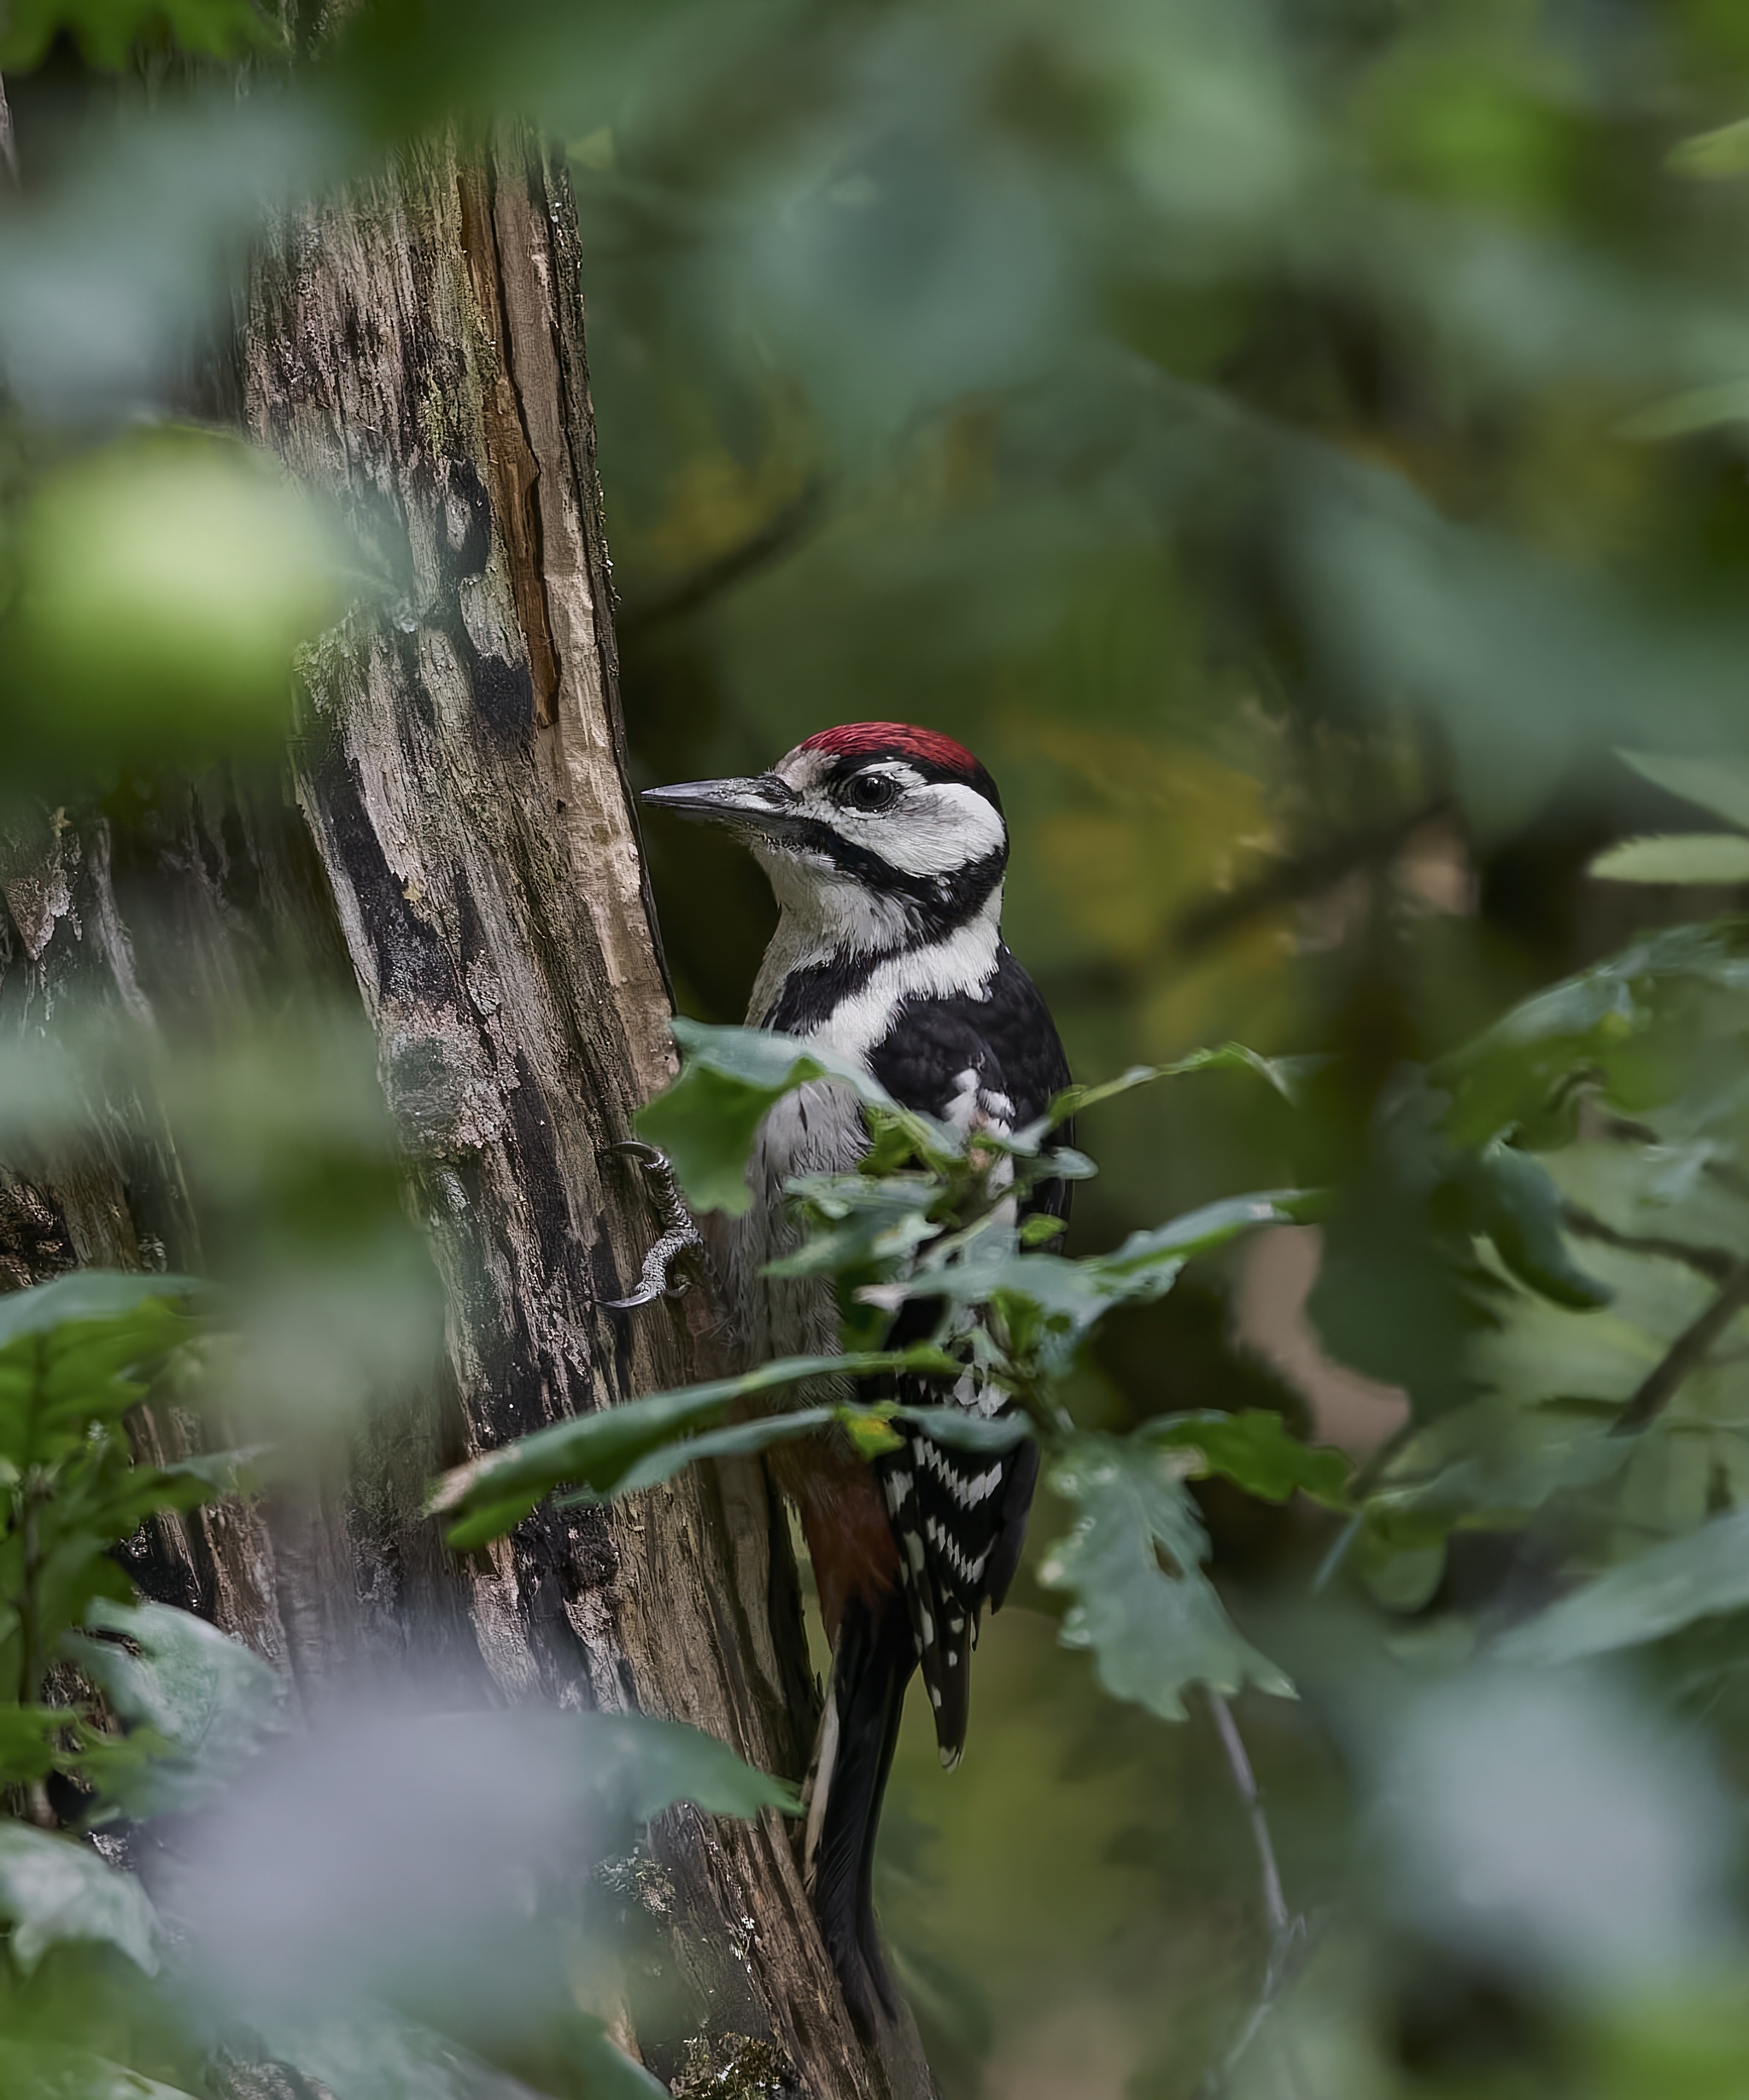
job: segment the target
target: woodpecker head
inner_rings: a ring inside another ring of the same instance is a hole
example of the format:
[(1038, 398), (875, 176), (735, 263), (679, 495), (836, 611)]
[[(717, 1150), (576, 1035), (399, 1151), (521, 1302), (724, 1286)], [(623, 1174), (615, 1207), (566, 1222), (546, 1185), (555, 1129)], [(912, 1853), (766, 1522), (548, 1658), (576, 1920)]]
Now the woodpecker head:
[(840, 945), (867, 951), (934, 939), (989, 910), (998, 910), (1009, 842), (997, 790), (989, 774), (971, 753), (944, 734), (903, 724), (875, 722), (830, 728), (809, 737), (761, 776), (687, 783), (644, 791), (642, 800), (693, 819), (723, 824), (741, 837), (766, 869), (781, 910), (798, 926)]

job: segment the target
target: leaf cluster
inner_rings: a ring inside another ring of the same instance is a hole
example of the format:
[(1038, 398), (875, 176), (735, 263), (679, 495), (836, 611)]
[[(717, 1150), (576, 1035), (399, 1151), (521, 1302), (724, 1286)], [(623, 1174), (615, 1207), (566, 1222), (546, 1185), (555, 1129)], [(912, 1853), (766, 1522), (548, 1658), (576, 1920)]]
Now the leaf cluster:
[[(149, 1974), (159, 1967), (161, 1935), (153, 1908), (139, 1884), (79, 1840), (57, 1833), (46, 1783), (53, 1775), (74, 1789), (85, 1824), (196, 1805), (274, 1723), (281, 1690), (274, 1673), (245, 1648), (184, 1612), (135, 1602), (133, 1586), (110, 1550), (162, 1512), (189, 1510), (236, 1485), (239, 1462), (227, 1454), (159, 1465), (135, 1460), (126, 1419), (196, 1329), (182, 1306), (192, 1287), (178, 1278), (85, 1271), (0, 1297), (0, 1781), (30, 1804), (34, 1821), (0, 1820), (0, 1913), (14, 1968), (28, 1976), (50, 1947), (67, 1942), (105, 1944)], [(68, 1665), (82, 1692), (67, 1699)]]
[[(249, 1787), (274, 1787), (274, 1763), (258, 1755), (283, 1729), (285, 1687), (278, 1673), (246, 1647), (189, 1612), (139, 1600), (110, 1549), (153, 1517), (237, 1489), (243, 1471), (235, 1454), (159, 1466), (134, 1459), (127, 1418), (198, 1331), (183, 1278), (86, 1272), (0, 1297), (0, 1780), (15, 1812), (0, 1816), (0, 1997), (9, 2032), (0, 2045), (0, 2079), (18, 2092), (186, 2095), (218, 2071), (213, 2037), (196, 2022), (178, 2044), (190, 2068), (175, 2085), (145, 2077), (85, 2044), (84, 2022), (123, 2015), (139, 1978), (160, 1980), (155, 2019), (181, 2033), (215, 1956), (167, 1926), (140, 1880), (90, 1840), (97, 1825), (132, 1829), (161, 1818), (226, 1818)], [(583, 1833), (586, 1886), (608, 1852), (635, 1848), (643, 1826), (681, 1800), (723, 1816), (798, 1811), (795, 1792), (692, 1728), (636, 1715), (453, 1716), (402, 1727), (391, 1785), (453, 1787), (458, 1743), (472, 1746), (471, 1787), (486, 1785), (495, 1765), (521, 1766), (549, 1787), (566, 1834)], [(346, 2093), (416, 2089), (460, 2097), (501, 2077), (459, 2008), (454, 2020), (395, 1998), (389, 1951), (377, 1951), (383, 1973), (290, 2018), (279, 2003), (226, 2003), (225, 2033), (247, 2013), (257, 2027), (249, 2044)], [(540, 2015), (557, 2091), (633, 2096), (664, 2090), (611, 2039), (604, 2016), (579, 2004), (600, 1986), (611, 2009), (617, 1911), (599, 1887), (592, 1908), (571, 1903), (559, 1963)], [(667, 1454), (662, 1438), (711, 1419), (711, 1401), (629, 1413), (613, 1456), (570, 1469), (617, 1483)], [(310, 1811), (294, 1767), (274, 1822)], [(508, 1484), (518, 1492), (545, 1462), (536, 1450)], [(75, 2036), (67, 2037), (67, 2005), (83, 2009)]]
[(1408, 1427), (1370, 1468), (1342, 1551), (1363, 1583), (1396, 1609), (1419, 1609), (1437, 1584), (1455, 1533), (1484, 1531), (1561, 1540), (1582, 1587), (1501, 1641), (1502, 1656), (1559, 1662), (1662, 1639), (1696, 1620), (1740, 1608), (1729, 1572), (1749, 1414), (1739, 1316), (1749, 1298), (1749, 1185), (1739, 1048), (1749, 1009), (1749, 948), (1740, 923), (1723, 921), (1657, 933), (1524, 1002), (1465, 1048), (1399, 1088), (1397, 1107), (1413, 1098), (1415, 1143), (1398, 1142), (1391, 1158), (1401, 1183), (1463, 1180), (1469, 1207), (1447, 1214), (1447, 1260), (1471, 1312), (1459, 1389), (1430, 1407), (1422, 1389)]
[[(1295, 1190), (1232, 1197), (1132, 1235), (1111, 1253), (1070, 1259), (1015, 1222), (1016, 1200), (1044, 1183), (1091, 1175), (1093, 1163), (1057, 1138), (1077, 1111), (1153, 1080), (1219, 1069), (1247, 1071), (1291, 1097), (1298, 1071), (1232, 1044), (1062, 1094), (1036, 1122), (1013, 1133), (959, 1130), (900, 1107), (860, 1068), (777, 1034), (679, 1021), (682, 1073), (637, 1119), (640, 1136), (663, 1147), (695, 1205), (739, 1213), (750, 1200), (746, 1166), (761, 1120), (789, 1091), (824, 1083), (849, 1091), (866, 1120), (869, 1146), (858, 1172), (797, 1178), (787, 1191), (804, 1233), (798, 1250), (773, 1263), (772, 1273), (817, 1277), (836, 1288), (845, 1348), (839, 1356), (781, 1359), (749, 1374), (623, 1405), (538, 1432), (446, 1475), (430, 1498), (456, 1547), (476, 1547), (512, 1528), (546, 1492), (570, 1484), (574, 1500), (623, 1494), (655, 1483), (692, 1460), (838, 1431), (869, 1458), (894, 1445), (896, 1418), (962, 1448), (1001, 1448), (1029, 1434), (1045, 1446), (1056, 1490), (1079, 1507), (1073, 1531), (1044, 1561), (1044, 1581), (1076, 1594), (1063, 1639), (1094, 1649), (1106, 1688), (1176, 1719), (1190, 1684), (1291, 1692), (1288, 1679), (1238, 1634), (1206, 1571), (1207, 1545), (1187, 1483), (1209, 1471), (1275, 1500), (1303, 1487), (1341, 1506), (1344, 1460), (1298, 1443), (1274, 1415), (1177, 1418), (1125, 1442), (1076, 1430), (1064, 1394), (1080, 1350), (1110, 1311), (1165, 1296), (1186, 1266), (1260, 1228), (1313, 1215), (1317, 1198)], [(954, 1405), (948, 1391), (968, 1370), (1013, 1404), (994, 1417)], [(898, 1351), (880, 1345), (904, 1307), (933, 1323), (927, 1341)], [(826, 1380), (855, 1398), (784, 1405), (780, 1395)], [(893, 1381), (939, 1383), (939, 1404), (899, 1404)]]
[[(1683, 1335), (1729, 1294), (1749, 1271), (1749, 1176), (1736, 1166), (1745, 1115), (1734, 1062), (1749, 982), (1741, 929), (1729, 923), (1658, 933), (1526, 1001), (1465, 1047), (1426, 1068), (1405, 1070), (1379, 1103), (1369, 1201), (1396, 1208), (1404, 1242), (1430, 1264), (1460, 1319), (1442, 1378), (1414, 1378), (1408, 1426), (1353, 1480), (1341, 1454), (1306, 1446), (1272, 1413), (1172, 1414), (1120, 1438), (1077, 1426), (1067, 1401), (1077, 1355), (1113, 1308), (1167, 1293), (1187, 1264), (1261, 1226), (1321, 1217), (1334, 1254), (1324, 1294), (1337, 1332), (1354, 1190), (1337, 1202), (1289, 1190), (1230, 1198), (1132, 1236), (1110, 1253), (1068, 1258), (1013, 1227), (1011, 1194), (1091, 1167), (1053, 1136), (1078, 1107), (1150, 1079), (1218, 1067), (1249, 1068), (1294, 1098), (1307, 1075), (1231, 1047), (1064, 1096), (1037, 1126), (1009, 1138), (954, 1132), (897, 1108), (865, 1075), (780, 1038), (682, 1023), (683, 1074), (639, 1126), (666, 1148), (694, 1202), (730, 1208), (746, 1201), (745, 1166), (760, 1119), (787, 1090), (824, 1082), (854, 1093), (870, 1132), (863, 1170), (791, 1184), (803, 1244), (775, 1267), (837, 1286), (847, 1348), (560, 1424), (449, 1476), (433, 1494), (459, 1546), (497, 1536), (556, 1487), (593, 1499), (652, 1485), (691, 1459), (839, 1430), (872, 1456), (896, 1413), (949, 1436), (1033, 1436), (1046, 1448), (1049, 1480), (1075, 1518), (1041, 1563), (1041, 1580), (1073, 1599), (1062, 1638), (1091, 1651), (1108, 1690), (1176, 1719), (1190, 1685), (1286, 1691), (1288, 1678), (1239, 1633), (1207, 1573), (1208, 1542), (1188, 1483), (1213, 1472), (1265, 1501), (1301, 1495), (1344, 1519), (1321, 1580), (1340, 1569), (1389, 1610), (1419, 1609), (1436, 1588), (1454, 1532), (1520, 1528), (1555, 1506), (1606, 1553), (1653, 1460), (1642, 1447), (1680, 1447), (1692, 1500), (1670, 1505), (1669, 1547), (1635, 1559), (1515, 1638), (1524, 1653), (1577, 1654), (1653, 1638), (1702, 1615), (1740, 1607), (1726, 1532), (1703, 1530), (1705, 1496), (1744, 1465), (1733, 1412), (1749, 1382), (1705, 1354), (1682, 1360)], [(898, 1408), (894, 1377), (951, 1384), (969, 1366), (1015, 1404), (991, 1423), (947, 1405)], [(929, 1341), (904, 1353), (879, 1347), (901, 1307), (933, 1319)], [(868, 1396), (819, 1402), (823, 1378)], [(1670, 1393), (1656, 1383), (1676, 1354)]]
[(188, 1284), (161, 1277), (84, 1272), (0, 1298), (0, 1778), (15, 1784), (41, 1782), (52, 1769), (92, 1780), (109, 1753), (89, 1723), (43, 1702), (49, 1670), (69, 1656), (68, 1641), (101, 1605), (130, 1606), (134, 1588), (110, 1550), (161, 1511), (191, 1509), (222, 1489), (234, 1468), (228, 1459), (200, 1459), (163, 1466), (136, 1464), (125, 1419), (147, 1393), (152, 1378), (194, 1334), (193, 1324), (173, 1302), (187, 1296)]

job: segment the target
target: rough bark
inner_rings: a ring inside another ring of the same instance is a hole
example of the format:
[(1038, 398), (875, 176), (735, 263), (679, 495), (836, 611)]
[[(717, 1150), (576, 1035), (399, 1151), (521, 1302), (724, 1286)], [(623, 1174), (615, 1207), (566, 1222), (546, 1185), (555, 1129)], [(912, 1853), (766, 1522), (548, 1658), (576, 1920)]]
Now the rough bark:
[[(29, 1031), (73, 984), (138, 1028), (155, 1027), (164, 1007), (247, 997), (289, 970), (354, 986), (377, 1032), (382, 1075), (448, 1301), (446, 1391), (384, 1407), (321, 1486), (166, 1527), (154, 1577), (287, 1667), (308, 1706), (358, 1674), (435, 1655), (488, 1698), (644, 1710), (693, 1721), (767, 1769), (800, 1772), (811, 1699), (787, 1535), (757, 1465), (685, 1477), (622, 1509), (540, 1512), (488, 1553), (458, 1560), (418, 1512), (423, 1484), (441, 1465), (566, 1415), (711, 1372), (722, 1356), (709, 1290), (625, 1315), (600, 1306), (628, 1288), (658, 1221), (611, 1147), (670, 1069), (667, 995), (623, 769), (586, 370), (576, 220), (562, 168), (521, 138), (476, 159), (434, 144), (347, 199), (287, 225), (254, 272), (228, 405), (252, 435), (339, 503), (377, 571), (375, 591), (301, 666), (307, 706), (285, 800), (208, 784), (120, 817), (11, 840), (3, 876), (11, 920), (0, 968), (0, 1016)], [(855, 2038), (823, 1956), (781, 1822), (718, 1822), (682, 1810), (658, 1832), (663, 1930), (699, 2015), (692, 2059), (720, 2067), (749, 2036), (749, 2089), (862, 2100), (929, 2090), (914, 2034), (895, 2039), (878, 2060)], [(97, 1142), (0, 1189), (0, 1263), (13, 1280), (79, 1261), (198, 1258), (197, 1232), (171, 1157), (144, 1166)], [(689, 2084), (680, 2036), (640, 2038), (659, 2074)], [(146, 1434), (174, 1444), (186, 1426), (159, 1422)]]

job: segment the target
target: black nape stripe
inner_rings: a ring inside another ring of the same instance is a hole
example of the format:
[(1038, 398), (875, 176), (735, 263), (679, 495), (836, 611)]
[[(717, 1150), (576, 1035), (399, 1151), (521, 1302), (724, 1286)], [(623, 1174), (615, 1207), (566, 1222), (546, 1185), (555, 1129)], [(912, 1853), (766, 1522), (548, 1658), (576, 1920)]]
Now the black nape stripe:
[[(909, 907), (907, 936), (894, 945), (857, 954), (835, 956), (793, 971), (784, 981), (779, 997), (758, 1024), (763, 1028), (803, 1035), (824, 1023), (845, 1000), (863, 988), (879, 966), (893, 956), (935, 944), (979, 915), (1002, 879), (1007, 859), (1006, 846), (947, 875), (933, 878), (907, 876), (863, 850), (851, 846), (824, 824), (806, 828), (822, 834), (819, 850), (831, 853), (837, 865), (874, 892), (902, 898)], [(872, 863), (882, 872), (880, 877), (864, 874), (856, 863)]]
[(993, 892), (1005, 869), (1009, 852), (1006, 840), (990, 854), (939, 876), (910, 875), (892, 866), (874, 851), (848, 840), (828, 823), (816, 819), (791, 823), (787, 836), (798, 845), (830, 858), (839, 869), (878, 895), (901, 898), (919, 913), (918, 925), (944, 933), (975, 913)]

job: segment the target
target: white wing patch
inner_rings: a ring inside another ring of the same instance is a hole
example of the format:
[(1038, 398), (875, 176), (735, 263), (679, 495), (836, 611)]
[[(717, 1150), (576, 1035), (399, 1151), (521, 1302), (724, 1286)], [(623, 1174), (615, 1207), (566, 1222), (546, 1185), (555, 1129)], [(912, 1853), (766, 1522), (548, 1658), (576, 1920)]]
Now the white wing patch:
[[(1004, 1469), (1000, 1463), (975, 1476), (967, 1477), (950, 1459), (941, 1446), (927, 1439), (918, 1439), (913, 1446), (920, 1463), (933, 1471), (962, 1508), (972, 1508), (994, 1493), (1004, 1478)], [(905, 1476), (908, 1489), (910, 1477)]]

